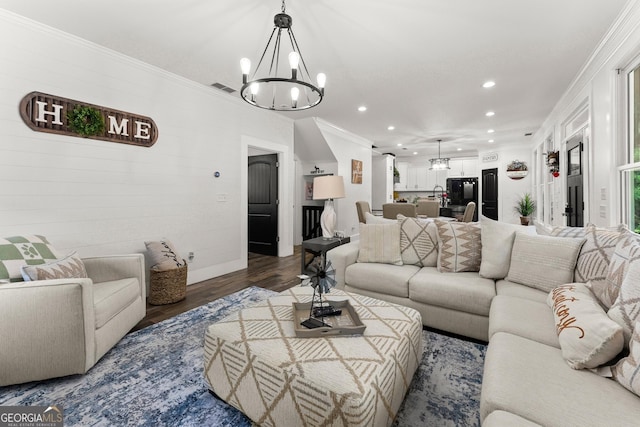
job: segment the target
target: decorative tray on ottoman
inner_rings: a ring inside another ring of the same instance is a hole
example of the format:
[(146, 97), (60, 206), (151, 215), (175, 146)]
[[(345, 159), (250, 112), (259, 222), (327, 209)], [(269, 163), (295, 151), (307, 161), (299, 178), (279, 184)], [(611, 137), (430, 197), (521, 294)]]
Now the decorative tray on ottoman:
[(362, 334), (366, 327), (360, 319), (356, 311), (347, 299), (342, 301), (328, 301), (335, 310), (341, 310), (341, 314), (337, 315), (326, 316), (322, 318), (327, 326), (321, 326), (310, 329), (300, 324), (310, 318), (311, 303), (305, 303), (293, 302), (295, 332), (297, 337), (318, 337), (332, 335), (349, 335)]

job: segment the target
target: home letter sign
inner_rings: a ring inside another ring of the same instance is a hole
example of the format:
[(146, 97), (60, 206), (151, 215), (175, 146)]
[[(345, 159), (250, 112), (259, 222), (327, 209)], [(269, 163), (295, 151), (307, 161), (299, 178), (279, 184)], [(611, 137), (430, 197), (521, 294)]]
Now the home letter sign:
[(37, 92), (31, 92), (24, 97), (20, 104), (20, 113), (23, 120), (32, 130), (63, 135), (81, 137), (148, 147), (152, 146), (156, 142), (158, 135), (158, 130), (154, 121), (148, 117), (77, 101)]

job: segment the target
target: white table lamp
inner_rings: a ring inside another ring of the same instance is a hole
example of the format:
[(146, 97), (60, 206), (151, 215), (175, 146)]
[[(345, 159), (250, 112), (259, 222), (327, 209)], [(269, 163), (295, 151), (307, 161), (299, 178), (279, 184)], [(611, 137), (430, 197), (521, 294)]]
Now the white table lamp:
[(313, 200), (325, 200), (324, 209), (321, 216), (321, 225), (324, 239), (334, 237), (334, 233), (336, 224), (336, 215), (333, 204), (333, 199), (345, 197), (344, 181), (342, 176), (326, 175), (328, 176), (315, 177), (313, 181)]

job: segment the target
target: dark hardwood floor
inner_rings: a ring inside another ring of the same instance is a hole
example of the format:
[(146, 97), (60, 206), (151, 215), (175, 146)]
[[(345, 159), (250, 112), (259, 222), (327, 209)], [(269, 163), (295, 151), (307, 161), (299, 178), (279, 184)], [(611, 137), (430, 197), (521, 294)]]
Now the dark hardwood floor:
[(251, 286), (256, 286), (280, 292), (300, 283), (300, 279), (296, 277), (300, 272), (300, 260), (301, 246), (295, 246), (293, 255), (286, 257), (274, 257), (250, 253), (248, 259), (248, 268), (194, 284), (188, 286), (185, 299), (176, 303), (157, 306), (147, 304), (146, 317), (135, 326), (133, 330), (138, 330), (202, 305), (214, 300)]

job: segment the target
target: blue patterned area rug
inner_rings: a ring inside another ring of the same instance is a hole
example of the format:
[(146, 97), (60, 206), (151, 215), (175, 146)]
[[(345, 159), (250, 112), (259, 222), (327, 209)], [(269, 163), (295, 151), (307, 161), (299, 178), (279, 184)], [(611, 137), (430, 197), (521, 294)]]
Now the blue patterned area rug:
[[(215, 398), (208, 392), (203, 375), (203, 337), (207, 326), (235, 311), (271, 296), (275, 293), (255, 286), (241, 291), (128, 335), (109, 352), (86, 374), (41, 382), (0, 388), (0, 406), (58, 404), (64, 408), (65, 426), (252, 426), (251, 421), (234, 408)], [(394, 424), (398, 426), (479, 426), (479, 402), (485, 346), (424, 330), (425, 348), (421, 365), (413, 380), (406, 398)]]

